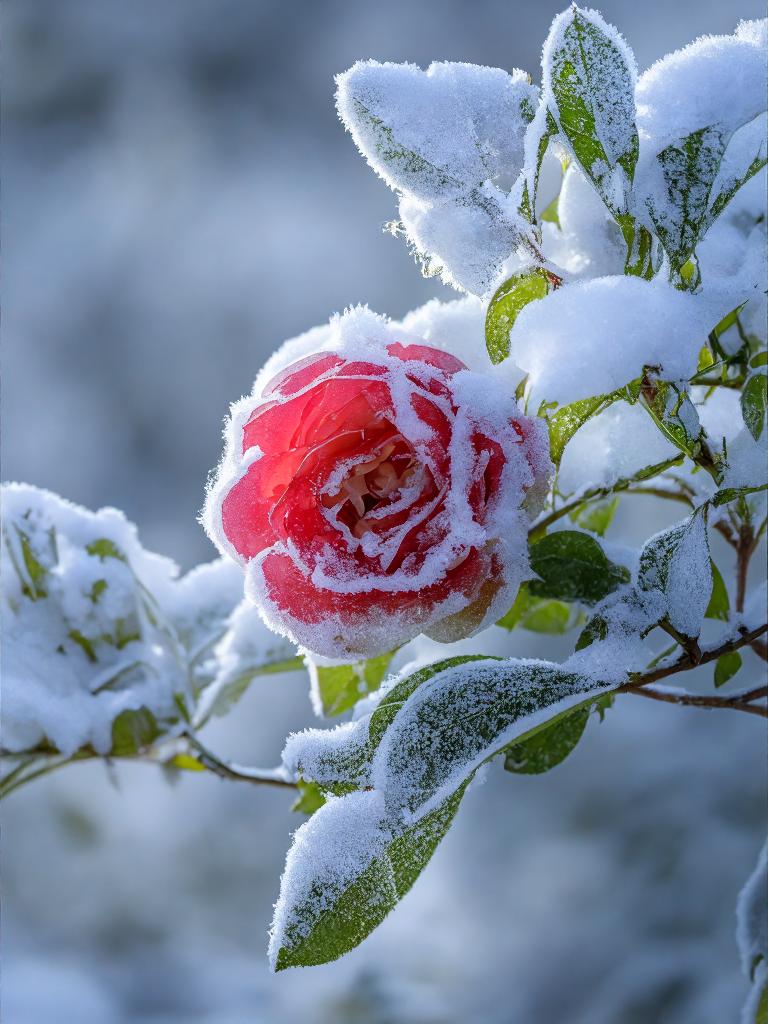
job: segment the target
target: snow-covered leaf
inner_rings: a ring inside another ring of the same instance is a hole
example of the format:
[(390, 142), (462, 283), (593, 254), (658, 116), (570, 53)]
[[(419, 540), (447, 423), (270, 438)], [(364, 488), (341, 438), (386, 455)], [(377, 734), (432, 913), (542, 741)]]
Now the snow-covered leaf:
[(359, 793), (329, 800), (296, 832), (284, 872), (270, 938), (270, 958), (274, 971), (299, 966), (311, 966), (333, 961), (353, 949), (379, 925), (410, 888), (428, 862), (455, 815), (464, 787), (412, 826), (392, 830), (379, 812), (382, 801), (378, 793)]
[(658, 154), (660, 177), (659, 187), (647, 198), (647, 205), (657, 233), (670, 260), (672, 269), (677, 275), (693, 253), (702, 233), (708, 216), (711, 191), (727, 145), (728, 137), (719, 126), (707, 126), (668, 146)]
[(747, 381), (741, 394), (741, 407), (744, 421), (755, 441), (759, 440), (763, 430), (768, 402), (768, 376), (760, 373), (751, 376)]
[(641, 591), (656, 591), (664, 595), (666, 617), (674, 629), (688, 637), (698, 637), (708, 608), (713, 588), (711, 564), (706, 524), (706, 505), (695, 511), (691, 516), (672, 527), (657, 534), (646, 543), (640, 554), (638, 584)]
[(509, 74), (503, 70), (451, 62), (433, 63), (425, 72), (411, 64), (359, 62), (338, 78), (337, 104), (341, 119), (370, 165), (400, 197), (400, 220), (410, 244), (429, 266), (435, 265), (446, 282), (479, 295), (487, 290), (503, 263), (521, 242), (523, 222), (506, 194), (522, 168), (524, 135), (538, 103), (538, 91), (523, 72), (516, 70)]
[[(418, 877), (453, 819), (465, 789), (481, 765), (549, 720), (588, 702), (607, 688), (588, 676), (545, 662), (464, 658), (428, 667), (406, 677), (393, 687), (370, 718), (329, 731), (312, 730), (291, 738), (283, 756), (288, 766), (326, 764), (332, 752), (366, 746), (372, 756), (365, 789), (327, 800), (297, 832), (287, 860), (271, 934), (270, 956), (274, 969), (329, 962), (360, 943), (384, 918)], [(378, 711), (378, 726), (372, 725)]]
[(544, 94), (563, 136), (582, 168), (612, 213), (621, 214), (627, 212), (627, 198), (638, 158), (639, 144), (635, 118), (634, 94), (636, 71), (634, 56), (617, 31), (606, 23), (597, 12), (578, 8), (574, 4), (555, 19), (544, 47), (542, 59)]

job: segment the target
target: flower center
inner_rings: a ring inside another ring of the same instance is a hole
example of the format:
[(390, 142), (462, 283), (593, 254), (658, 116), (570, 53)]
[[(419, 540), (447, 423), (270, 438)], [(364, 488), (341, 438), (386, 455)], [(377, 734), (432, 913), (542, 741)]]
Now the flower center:
[(411, 484), (417, 467), (416, 459), (400, 437), (384, 444), (376, 456), (365, 462), (354, 465), (335, 492), (322, 495), (322, 503), (326, 508), (335, 509), (337, 518), (345, 523), (355, 537), (359, 538), (373, 528), (374, 523), (384, 509), (390, 506), (402, 496), (401, 492)]

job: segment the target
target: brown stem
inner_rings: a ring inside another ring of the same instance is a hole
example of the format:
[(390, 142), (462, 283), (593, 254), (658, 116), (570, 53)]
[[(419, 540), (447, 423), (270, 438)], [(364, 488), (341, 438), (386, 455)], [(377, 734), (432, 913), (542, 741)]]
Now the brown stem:
[(768, 687), (761, 687), (739, 694), (723, 697), (685, 693), (677, 693), (658, 690), (648, 686), (628, 686), (622, 691), (655, 700), (674, 704), (710, 708), (728, 708), (768, 718), (768, 709), (756, 706), (750, 702), (768, 696)]
[(221, 778), (238, 781), (243, 781), (259, 785), (268, 785), (286, 788), (296, 788), (296, 783), (280, 776), (277, 770), (266, 770), (254, 769), (233, 764), (223, 761), (211, 752), (191, 733), (185, 733), (184, 737), (194, 750), (197, 760), (207, 769)]
[(707, 649), (701, 652), (699, 661), (694, 664), (687, 652), (671, 665), (657, 668), (637, 676), (628, 685), (632, 686), (643, 685), (659, 681), (672, 675), (696, 667), (698, 663), (702, 665), (715, 661), (722, 655), (750, 645), (768, 631), (768, 622), (752, 630), (741, 629), (738, 636), (726, 642), (715, 648)]
[(736, 612), (742, 613), (744, 609), (749, 565), (754, 549), (754, 537), (751, 527), (747, 524), (742, 524), (740, 529), (736, 546), (737, 568)]

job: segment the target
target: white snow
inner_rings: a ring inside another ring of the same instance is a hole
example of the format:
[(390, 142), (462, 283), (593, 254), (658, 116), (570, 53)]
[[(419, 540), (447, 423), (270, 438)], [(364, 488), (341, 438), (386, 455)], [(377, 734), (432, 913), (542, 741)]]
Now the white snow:
[(487, 292), (505, 259), (514, 251), (519, 240), (516, 210), (505, 194), (522, 168), (524, 133), (538, 101), (538, 92), (525, 73), (450, 62), (434, 63), (424, 72), (414, 65), (365, 61), (357, 63), (338, 78), (337, 104), (341, 119), (370, 165), (400, 197), (399, 216), (409, 242), (449, 284), (476, 294)]
[(742, 22), (734, 35), (704, 36), (659, 60), (638, 79), (636, 91), (637, 118), (641, 139), (641, 153), (656, 154), (673, 142), (677, 142), (696, 131), (713, 126), (732, 132), (765, 110), (768, 85), (768, 66), (766, 62), (765, 21)]
[(2, 489), (3, 518), (2, 571), (5, 636), (3, 655), (3, 746), (16, 752), (47, 743), (66, 756), (89, 744), (100, 754), (110, 751), (112, 722), (123, 710), (147, 707), (166, 728), (173, 728), (179, 717), (173, 695), (182, 695), (190, 710), (199, 691), (209, 682), (216, 668), (204, 660), (207, 648), (224, 633), (226, 620), (242, 595), (242, 580), (236, 568), (222, 558), (179, 579), (173, 562), (142, 549), (135, 528), (115, 508), (91, 512), (50, 493), (27, 485), (7, 484)]
[(564, 285), (540, 301), (531, 302), (519, 315), (510, 334), (511, 358), (528, 373), (534, 408), (542, 401), (567, 404), (583, 398), (609, 393), (640, 376), (644, 366), (658, 366), (665, 380), (688, 379), (696, 370), (699, 352), (710, 331), (730, 309), (731, 296), (703, 293), (699, 296), (679, 291), (659, 280), (649, 282), (631, 276), (611, 276)]

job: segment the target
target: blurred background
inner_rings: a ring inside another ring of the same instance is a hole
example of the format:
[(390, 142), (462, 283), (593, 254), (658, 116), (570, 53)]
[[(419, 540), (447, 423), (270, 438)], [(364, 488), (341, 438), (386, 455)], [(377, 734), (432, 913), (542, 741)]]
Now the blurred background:
[[(333, 76), (361, 57), (418, 62), (452, 59), (538, 72), (540, 47), (560, 3), (489, 0), (336, 0), (284, 3), (244, 0), (4, 0), (3, 166), (5, 267), (3, 477), (43, 485), (87, 506), (117, 505), (138, 524), (145, 546), (176, 557), (184, 570), (214, 554), (196, 521), (207, 473), (219, 460), (221, 420), (275, 346), (355, 301), (396, 317), (433, 296), (452, 297), (439, 283), (422, 279), (403, 245), (380, 230), (394, 214), (395, 199), (363, 163), (334, 115)], [(265, 959), (266, 932), (290, 832), (299, 822), (281, 793), (191, 776), (172, 787), (151, 767), (74, 766), (13, 796), (5, 809), (4, 1024), (281, 1024), (301, 1020), (310, 1024), (550, 1024), (715, 1024), (735, 1020), (746, 990), (733, 937), (735, 897), (756, 859), (764, 827), (765, 732), (753, 717), (677, 709), (624, 698), (604, 725), (593, 724), (567, 767), (540, 778), (509, 777), (498, 768), (467, 797), (456, 824), (413, 892), (370, 940), (339, 964), (270, 976)], [(601, 11), (630, 41), (641, 68), (701, 33), (731, 31), (738, 19), (764, 15), (763, 0), (603, 1)], [(210, 729), (209, 745), (245, 763), (275, 764), (286, 733), (311, 722), (305, 680), (299, 675), (260, 681), (234, 715)], [(667, 514), (652, 505), (636, 506), (638, 537)], [(518, 653), (543, 655), (540, 639), (522, 633)]]

